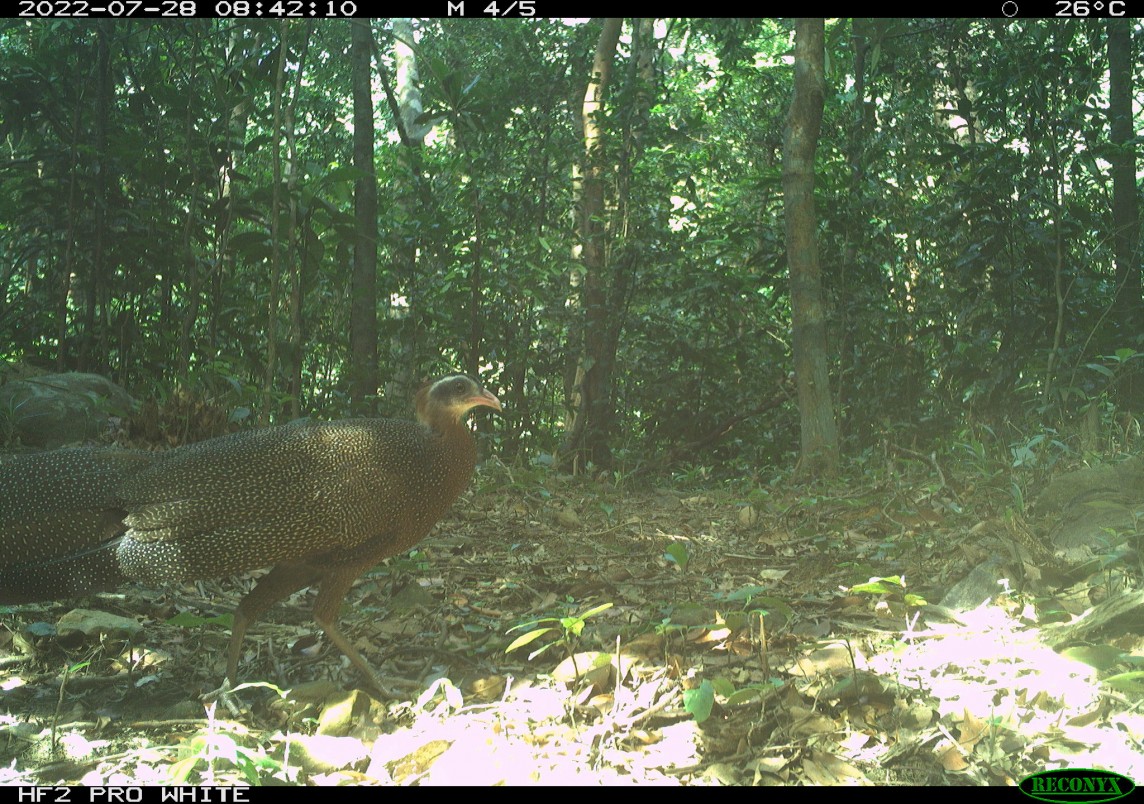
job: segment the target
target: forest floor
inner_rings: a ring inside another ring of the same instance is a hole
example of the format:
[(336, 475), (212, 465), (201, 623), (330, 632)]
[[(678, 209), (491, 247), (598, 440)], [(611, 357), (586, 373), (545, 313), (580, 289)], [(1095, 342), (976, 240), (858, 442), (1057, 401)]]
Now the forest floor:
[[(1144, 782), (1144, 721), (1139, 673), (1133, 686), (1116, 671), (1141, 667), (1141, 627), (1108, 632), (1087, 651), (1054, 651), (1043, 637), (1049, 622), (1073, 619), (1118, 582), (1108, 571), (1047, 595), (1035, 561), (1010, 536), (1038, 531), (1015, 510), (1010, 480), (955, 481), (917, 461), (872, 479), (805, 486), (748, 479), (729, 484), (696, 476), (636, 488), (489, 465), (419, 551), (376, 568), (353, 589), (343, 610), (342, 627), (397, 696), (383, 701), (354, 688), (360, 679), (310, 620), (313, 591), (298, 593), (250, 629), (240, 670), (242, 679), (274, 681), (238, 692), (244, 708), (237, 717), (199, 700), (222, 680), (230, 612), (253, 578), (154, 590), (138, 587), (81, 601), (0, 610), (0, 784), (634, 784), (1014, 784), (1031, 773), (1062, 767), (1104, 767)], [(983, 565), (1002, 569), (993, 591), (957, 611), (937, 604), (950, 587)], [(62, 614), (93, 625), (90, 636), (65, 635), (57, 622)], [(128, 644), (100, 618), (142, 626)]]

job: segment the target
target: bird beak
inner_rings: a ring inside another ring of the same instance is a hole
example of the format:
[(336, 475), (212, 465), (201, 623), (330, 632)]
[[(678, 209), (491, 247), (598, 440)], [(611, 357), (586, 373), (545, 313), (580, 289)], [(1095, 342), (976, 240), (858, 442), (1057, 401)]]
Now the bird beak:
[(498, 411), (502, 411), (502, 407), (497, 397), (487, 390), (482, 389), (480, 394), (471, 397), (466, 400), (467, 403), (474, 406), (487, 406), (493, 408)]

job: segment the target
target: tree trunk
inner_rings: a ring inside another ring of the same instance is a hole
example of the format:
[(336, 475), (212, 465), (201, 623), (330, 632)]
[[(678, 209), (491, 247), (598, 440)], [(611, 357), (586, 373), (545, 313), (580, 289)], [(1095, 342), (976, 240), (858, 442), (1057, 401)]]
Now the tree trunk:
[(281, 303), (281, 287), (282, 253), (280, 225), (282, 166), (280, 143), (282, 131), (282, 102), (284, 93), (287, 47), (287, 21), (283, 20), (278, 26), (279, 42), (279, 54), (275, 72), (272, 125), (273, 135), (272, 166), (272, 188), (270, 208), (270, 238), (271, 252), (266, 336), (267, 342), (265, 371), (263, 381), (260, 421), (264, 425), (270, 421), (274, 412), (272, 407), (278, 360), (278, 322)]
[(1135, 150), (1132, 114), (1132, 75), (1134, 63), (1132, 48), (1132, 20), (1114, 19), (1107, 22), (1108, 40), (1107, 44), (1110, 74), (1109, 115), (1112, 149), (1110, 154), (1112, 187), (1113, 249), (1116, 268), (1117, 292), (1114, 308), (1114, 316), (1120, 331), (1120, 345), (1127, 346), (1140, 332), (1142, 322), (1141, 307), (1141, 271), (1138, 250), (1138, 221)]
[(570, 461), (574, 470), (587, 460), (598, 466), (609, 466), (611, 462), (609, 440), (614, 412), (611, 385), (614, 357), (609, 358), (606, 348), (610, 323), (607, 294), (604, 216), (604, 178), (606, 171), (606, 151), (603, 140), (602, 106), (612, 75), (614, 58), (622, 24), (619, 18), (605, 19), (599, 38), (582, 107), (584, 158), (581, 199), (578, 210), (578, 230), (583, 272), (581, 291), (583, 322), (583, 342), (573, 384), (571, 406), (574, 412), (572, 425), (565, 451), (565, 460)]
[(814, 158), (823, 114), (824, 94), (824, 23), (822, 19), (799, 19), (796, 23), (794, 72), (794, 87), (783, 151), (783, 185), (787, 248), (791, 287), (793, 357), (797, 380), (801, 426), (801, 453), (798, 474), (832, 474), (838, 465), (838, 440), (829, 384), (825, 321), (821, 273), (817, 251), (814, 200)]
[(111, 59), (109, 37), (115, 26), (115, 20), (102, 20), (95, 23), (96, 60), (95, 73), (95, 107), (92, 152), (94, 156), (94, 185), (92, 189), (92, 231), (91, 254), (85, 286), (84, 328), (80, 338), (80, 350), (77, 368), (82, 371), (102, 372), (107, 368), (106, 338), (107, 331), (106, 244), (107, 211), (109, 203), (108, 171), (112, 168), (107, 145), (108, 123), (114, 99), (111, 71)]
[(284, 116), (284, 126), (287, 145), (286, 180), (290, 252), (288, 264), (289, 290), (288, 308), (289, 318), (288, 352), (286, 362), (290, 410), (290, 417), (296, 419), (302, 415), (302, 367), (305, 345), (305, 333), (303, 272), (307, 261), (306, 245), (310, 239), (300, 226), (297, 184), (301, 167), (295, 127), (299, 99), (303, 91), (302, 82), (313, 22), (308, 20), (303, 27), (304, 38), (295, 61), (294, 82)]
[[(397, 157), (408, 170), (397, 175), (403, 180), (387, 194), (390, 202), (402, 208), (395, 214), (399, 219), (414, 222), (421, 219), (429, 205), (428, 185), (423, 179), (421, 169), (421, 147), (432, 126), (418, 121), (423, 111), (412, 18), (393, 18), (391, 22), (394, 77), (391, 82), (380, 59), (377, 66), (393, 119), (403, 147)], [(384, 397), (394, 409), (404, 410), (417, 385), (418, 343), (418, 316), (412, 314), (414, 306), (419, 304), (418, 256), (423, 244), (417, 227), (416, 231), (391, 246), (395, 268), (387, 312), (387, 324), (389, 351)]]
[(350, 355), (350, 386), (351, 404), (355, 412), (364, 413), (375, 407), (378, 388), (377, 258), (378, 207), (376, 174), (374, 164), (374, 119), (370, 75), (372, 36), (369, 20), (353, 20), (351, 24), (351, 75), (354, 122), (354, 164), (364, 175), (355, 182), (355, 242), (351, 288)]
[[(242, 166), (242, 151), (233, 146), (245, 142), (253, 104), (245, 100), (236, 104), (228, 104), (225, 115), (225, 150), (218, 150), (214, 167), (217, 171), (215, 215), (212, 247), (214, 252), (214, 260), (209, 272), (209, 285), (203, 309), (208, 353), (218, 352), (220, 345), (220, 312), (225, 306), (223, 297), (224, 277), (235, 273), (235, 256), (229, 246), (237, 216), (234, 207), (234, 181)], [(254, 40), (249, 42), (238, 27), (230, 27), (227, 38), (221, 74), (229, 77), (227, 90), (238, 91), (239, 76), (243, 73), (239, 63), (248, 58), (248, 51), (261, 52), (261, 37), (270, 29), (259, 28), (254, 30)], [(188, 327), (194, 324), (197, 313), (193, 310), (186, 312)], [(188, 370), (190, 354), (187, 350), (186, 355)], [(211, 33), (223, 33), (222, 28)]]
[[(173, 291), (173, 271), (163, 271), (161, 302), (161, 322), (170, 322), (169, 328), (162, 328), (166, 332), (178, 330), (175, 360), (178, 367), (176, 381), (180, 383), (188, 379), (192, 349), (192, 337), (201, 299), (201, 279), (200, 262), (192, 245), (194, 228), (198, 221), (198, 194), (193, 194), (189, 200), (189, 208), (183, 222), (179, 252), (186, 257), (186, 306), (180, 319), (176, 321), (173, 317), (172, 297)], [(194, 138), (195, 118), (193, 104), (187, 104), (183, 122), (183, 145), (189, 152)], [(189, 76), (192, 83), (196, 82), (199, 64), (197, 60), (192, 62)]]

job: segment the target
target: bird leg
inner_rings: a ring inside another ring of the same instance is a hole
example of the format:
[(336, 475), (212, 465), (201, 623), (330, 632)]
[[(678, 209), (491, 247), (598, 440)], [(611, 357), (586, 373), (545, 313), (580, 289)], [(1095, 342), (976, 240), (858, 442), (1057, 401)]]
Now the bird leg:
[(232, 683), (237, 679), (237, 667), (244, 637), (248, 627), (272, 606), (292, 594), (312, 584), (320, 577), (318, 571), (304, 565), (286, 563), (277, 565), (268, 573), (257, 581), (255, 588), (242, 599), (235, 613), (230, 642), (228, 647), (227, 678)]
[(203, 696), (207, 700), (219, 699), (234, 716), (239, 715), (232, 697), (233, 687), (237, 679), (237, 668), (246, 631), (251, 624), (268, 609), (291, 594), (312, 584), (319, 576), (318, 572), (304, 565), (292, 564), (279, 564), (256, 582), (255, 588), (242, 599), (234, 614), (231, 637), (228, 647), (226, 676), (221, 687)]
[(337, 625), (338, 616), (346, 594), (356, 580), (373, 562), (364, 567), (357, 565), (327, 571), (322, 577), (313, 612), (315, 622), (321, 627), (329, 641), (343, 653), (359, 671), (368, 685), (385, 697), (392, 699), (400, 696), (383, 684), (360, 653), (341, 632)]

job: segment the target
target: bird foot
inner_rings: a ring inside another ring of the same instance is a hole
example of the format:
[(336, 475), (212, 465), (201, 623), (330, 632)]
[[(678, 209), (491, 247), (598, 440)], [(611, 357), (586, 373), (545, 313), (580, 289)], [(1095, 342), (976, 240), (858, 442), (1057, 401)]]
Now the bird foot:
[[(221, 702), (233, 718), (237, 718), (241, 716), (242, 712), (235, 695), (233, 686), (229, 678), (225, 678), (221, 687), (215, 690), (206, 693), (201, 696), (201, 701), (209, 705)], [(210, 706), (212, 711), (214, 706)]]

